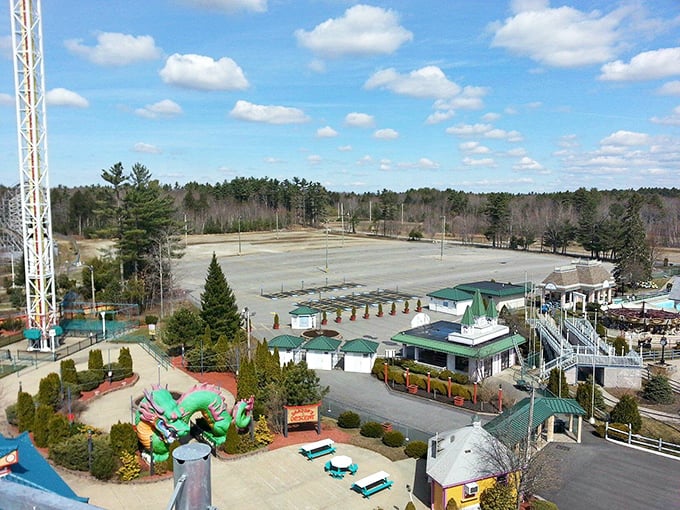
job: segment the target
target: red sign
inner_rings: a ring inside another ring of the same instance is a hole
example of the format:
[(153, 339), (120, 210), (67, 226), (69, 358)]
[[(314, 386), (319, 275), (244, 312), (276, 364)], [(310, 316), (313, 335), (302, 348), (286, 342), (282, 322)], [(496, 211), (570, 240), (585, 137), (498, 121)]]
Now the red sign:
[(300, 406), (284, 406), (287, 411), (287, 423), (289, 424), (310, 422), (314, 422), (318, 421), (318, 410), (320, 403), (314, 404)]

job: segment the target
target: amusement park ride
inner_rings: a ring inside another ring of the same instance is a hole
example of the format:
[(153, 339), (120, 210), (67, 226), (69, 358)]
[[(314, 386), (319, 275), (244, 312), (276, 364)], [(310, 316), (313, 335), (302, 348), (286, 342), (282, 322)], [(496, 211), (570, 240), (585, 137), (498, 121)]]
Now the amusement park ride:
[(23, 335), (29, 342), (29, 350), (52, 351), (56, 349), (56, 338), (60, 333), (57, 323), (54, 260), (54, 244), (52, 231), (47, 149), (47, 134), (41, 12), (40, 0), (10, 0), (12, 44), (14, 68), (20, 181), (21, 219), (25, 275), (26, 309), (26, 328)]

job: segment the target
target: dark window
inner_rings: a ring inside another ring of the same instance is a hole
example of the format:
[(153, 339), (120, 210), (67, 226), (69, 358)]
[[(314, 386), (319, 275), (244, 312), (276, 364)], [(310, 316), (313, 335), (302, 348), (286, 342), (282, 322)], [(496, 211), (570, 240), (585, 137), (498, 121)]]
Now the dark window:
[(469, 369), (469, 358), (460, 356), (456, 356), (455, 359), (455, 370), (458, 371), (463, 372), (467, 374)]

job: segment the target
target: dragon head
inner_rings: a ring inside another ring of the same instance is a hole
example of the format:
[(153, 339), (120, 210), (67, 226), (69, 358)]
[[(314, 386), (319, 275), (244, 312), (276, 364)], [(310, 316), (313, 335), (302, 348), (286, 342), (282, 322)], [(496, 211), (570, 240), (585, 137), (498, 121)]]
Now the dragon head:
[(146, 422), (151, 426), (164, 438), (166, 442), (170, 443), (189, 433), (189, 426), (182, 418), (182, 413), (171, 393), (166, 388), (162, 388), (158, 385), (154, 385), (151, 391), (144, 390), (144, 397), (137, 408), (140, 416), (140, 420)]

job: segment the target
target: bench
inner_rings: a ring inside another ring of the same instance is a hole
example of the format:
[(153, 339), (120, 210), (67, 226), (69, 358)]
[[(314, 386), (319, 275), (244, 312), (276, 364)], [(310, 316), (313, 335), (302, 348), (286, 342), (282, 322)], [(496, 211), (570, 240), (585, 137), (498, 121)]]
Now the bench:
[(379, 471), (359, 480), (352, 484), (351, 489), (363, 495), (364, 498), (368, 498), (372, 495), (386, 488), (390, 489), (394, 482), (389, 479), (389, 474), (383, 471)]
[(329, 439), (325, 439), (312, 443), (306, 444), (299, 448), (299, 452), (303, 454), (308, 460), (312, 460), (315, 458), (332, 453), (336, 451), (333, 440)]

